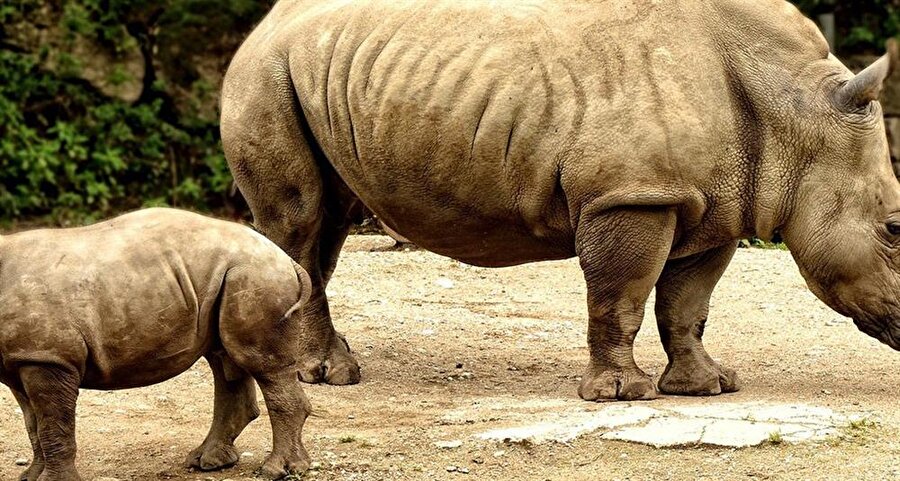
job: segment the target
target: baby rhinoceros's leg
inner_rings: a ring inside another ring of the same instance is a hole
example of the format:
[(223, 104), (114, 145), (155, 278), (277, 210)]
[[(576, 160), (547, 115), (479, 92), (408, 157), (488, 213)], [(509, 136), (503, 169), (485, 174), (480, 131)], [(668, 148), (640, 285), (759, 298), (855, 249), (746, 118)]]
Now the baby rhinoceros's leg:
[(32, 446), (33, 454), (32, 462), (26, 470), (19, 475), (19, 481), (36, 481), (44, 469), (44, 456), (41, 447), (38, 435), (37, 421), (30, 401), (24, 393), (14, 389), (12, 391), (22, 411), (28, 434)]
[(186, 466), (206, 471), (228, 467), (238, 462), (239, 458), (234, 442), (248, 424), (259, 416), (259, 408), (257, 404), (255, 384), (249, 374), (239, 367), (225, 354), (213, 353), (206, 356), (214, 377), (215, 394), (212, 426), (204, 442), (189, 454), (186, 461)]
[(702, 343), (702, 336), (708, 313), (711, 294), (720, 277), (724, 272), (736, 249), (736, 242), (683, 259), (672, 260), (667, 263), (657, 283), (656, 314), (659, 331), (669, 362), (659, 381), (659, 388), (663, 393), (686, 395), (712, 395), (737, 391), (739, 387), (736, 373), (719, 365), (708, 355)]
[(273, 431), (273, 450), (260, 469), (260, 474), (270, 479), (279, 479), (290, 474), (300, 474), (307, 470), (310, 464), (310, 458), (302, 443), (302, 427), (311, 410), (311, 406), (303, 391), (295, 368), (271, 374), (260, 375), (257, 380), (264, 396)]
[(38, 481), (82, 481), (75, 468), (76, 447), (75, 430), (75, 414), (80, 378), (76, 371), (62, 367), (43, 365), (32, 365), (19, 368), (19, 375), (27, 398), (30, 402), (37, 428), (37, 435), (44, 458), (44, 466)]
[[(226, 276), (225, 289), (221, 306), (219, 327), (222, 346), (237, 366), (250, 374), (259, 385), (264, 397), (273, 430), (273, 449), (261, 468), (261, 474), (270, 479), (279, 479), (291, 474), (301, 474), (309, 467), (310, 459), (301, 441), (302, 428), (311, 408), (301, 386), (297, 349), (302, 328), (297, 301), (303, 296), (308, 296), (310, 285), (305, 272), (296, 272), (290, 260), (284, 264), (231, 269)], [(294, 312), (290, 317), (284, 317), (288, 311)]]

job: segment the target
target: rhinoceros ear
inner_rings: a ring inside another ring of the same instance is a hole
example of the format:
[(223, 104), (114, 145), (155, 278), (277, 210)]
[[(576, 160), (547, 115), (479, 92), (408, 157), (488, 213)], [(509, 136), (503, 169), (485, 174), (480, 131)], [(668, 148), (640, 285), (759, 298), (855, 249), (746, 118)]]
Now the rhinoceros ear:
[(887, 53), (840, 88), (836, 93), (835, 97), (838, 105), (846, 110), (854, 110), (867, 105), (873, 101), (878, 100), (885, 81), (900, 63), (900, 47), (895, 39), (890, 39), (887, 43)]

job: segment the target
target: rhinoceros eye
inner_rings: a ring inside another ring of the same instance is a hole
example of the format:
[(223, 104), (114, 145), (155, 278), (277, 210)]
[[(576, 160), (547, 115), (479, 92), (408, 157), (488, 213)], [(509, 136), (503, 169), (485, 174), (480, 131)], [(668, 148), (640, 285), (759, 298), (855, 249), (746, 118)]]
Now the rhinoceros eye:
[(900, 221), (890, 221), (886, 223), (887, 232), (888, 231), (891, 235), (896, 236), (900, 236)]

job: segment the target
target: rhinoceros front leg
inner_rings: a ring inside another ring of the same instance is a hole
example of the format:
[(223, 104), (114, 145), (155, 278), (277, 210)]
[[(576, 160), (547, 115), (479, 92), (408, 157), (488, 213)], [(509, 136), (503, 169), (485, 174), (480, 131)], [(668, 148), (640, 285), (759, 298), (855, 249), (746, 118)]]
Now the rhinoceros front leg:
[(660, 391), (670, 394), (693, 395), (715, 395), (720, 393), (737, 391), (739, 387), (736, 373), (717, 364), (707, 353), (702, 343), (702, 337), (709, 310), (709, 301), (714, 288), (735, 252), (736, 243), (730, 244), (682, 259), (673, 260), (667, 263), (658, 282), (655, 310), (660, 334), (669, 362), (659, 382)]
[(239, 455), (233, 443), (247, 425), (260, 415), (256, 397), (256, 386), (251, 376), (234, 364), (226, 354), (213, 353), (206, 356), (214, 377), (214, 398), (213, 421), (209, 432), (203, 443), (189, 454), (185, 462), (186, 466), (206, 471), (220, 469), (233, 465), (239, 461)]
[(646, 301), (664, 266), (672, 244), (675, 226), (675, 213), (667, 209), (634, 208), (594, 213), (587, 210), (580, 215), (576, 235), (577, 250), (587, 284), (589, 317), (588, 340), (591, 359), (579, 389), (579, 395), (586, 400), (620, 399), (624, 400), (653, 399), (658, 395), (653, 381), (636, 365), (633, 355), (633, 342), (642, 322)]
[(32, 461), (28, 468), (20, 474), (18, 481), (37, 481), (44, 468), (44, 457), (38, 436), (37, 421), (30, 402), (24, 393), (13, 389), (12, 391), (22, 411), (33, 453)]
[(37, 427), (37, 433), (45, 464), (43, 470), (38, 479), (42, 481), (78, 481), (82, 480), (75, 468), (76, 447), (75, 428), (75, 415), (80, 379), (76, 370), (61, 367), (38, 365), (31, 365), (20, 368), (19, 373), (25, 394), (30, 401)]

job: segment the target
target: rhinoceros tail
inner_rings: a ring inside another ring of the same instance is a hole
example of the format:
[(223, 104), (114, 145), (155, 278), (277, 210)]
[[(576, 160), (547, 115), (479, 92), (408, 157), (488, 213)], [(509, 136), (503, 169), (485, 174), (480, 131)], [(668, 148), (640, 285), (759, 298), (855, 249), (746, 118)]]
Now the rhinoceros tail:
[(293, 266), (297, 276), (301, 288), (300, 299), (283, 315), (282, 320), (288, 320), (293, 314), (304, 306), (311, 296), (312, 288), (311, 278), (304, 268), (292, 260)]

